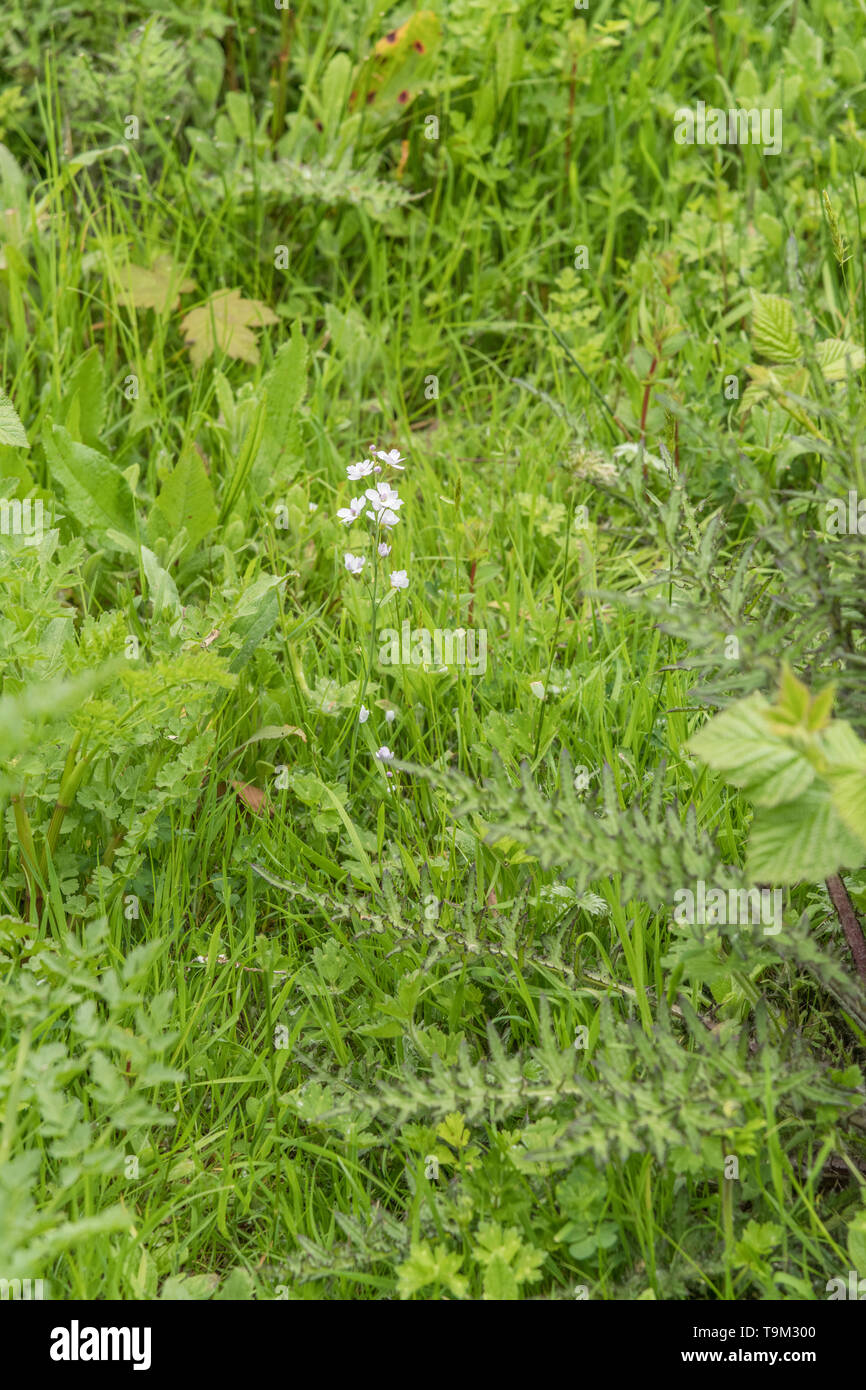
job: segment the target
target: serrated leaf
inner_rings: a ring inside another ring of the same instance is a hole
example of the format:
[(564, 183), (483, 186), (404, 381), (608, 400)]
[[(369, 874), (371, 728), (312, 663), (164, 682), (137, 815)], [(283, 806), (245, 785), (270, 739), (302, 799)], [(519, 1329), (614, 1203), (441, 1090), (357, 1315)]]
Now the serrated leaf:
[(802, 349), (795, 325), (793, 307), (789, 301), (780, 296), (764, 294), (752, 290), (753, 317), (751, 338), (754, 350), (774, 363), (798, 363), (802, 357)]
[(184, 276), (168, 254), (157, 256), (149, 268), (132, 263), (114, 272), (118, 288), (118, 300), (123, 306), (139, 309), (153, 309), (160, 313), (165, 313), (177, 307), (182, 294), (190, 293), (196, 286), (195, 281)]
[(106, 456), (72, 439), (63, 426), (49, 426), (41, 435), (51, 476), (62, 485), (70, 511), (83, 528), (104, 535), (110, 527), (132, 540), (136, 541), (136, 519), (134, 499), (127, 481)]
[(436, 1130), (436, 1135), (452, 1148), (459, 1150), (468, 1145), (470, 1138), (469, 1132), (465, 1127), (462, 1115), (458, 1111), (447, 1114), (443, 1122), (439, 1124)]
[(11, 401), (4, 393), (0, 390), (0, 444), (18, 447), (29, 448), (30, 444), (23, 425)]
[(219, 351), (234, 359), (243, 360), (254, 366), (259, 360), (259, 352), (254, 329), (278, 322), (277, 316), (262, 301), (244, 299), (239, 289), (218, 291), (209, 297), (205, 304), (186, 315), (181, 325), (184, 338), (189, 346), (192, 364), (198, 370), (208, 357)]
[(398, 1294), (401, 1299), (407, 1299), (422, 1289), (433, 1285), (445, 1287), (456, 1297), (461, 1298), (465, 1295), (467, 1286), (465, 1278), (459, 1273), (462, 1258), (438, 1243), (434, 1248), (425, 1241), (412, 1245), (409, 1256), (398, 1268)]
[(730, 782), (744, 791), (757, 805), (775, 806), (803, 795), (815, 779), (815, 769), (805, 756), (767, 726), (767, 715), (771, 708), (763, 696), (756, 694), (736, 703), (715, 717), (689, 740), (689, 749)]
[(836, 720), (829, 723), (820, 734), (821, 774), (829, 787), (832, 801), (837, 814), (850, 832), (866, 845), (866, 746), (857, 736), (850, 724), (843, 720)]
[(485, 1301), (516, 1301), (520, 1295), (517, 1281), (511, 1268), (501, 1254), (495, 1252), (488, 1261), (485, 1269), (483, 1285), (483, 1297)]
[(866, 355), (862, 347), (836, 338), (830, 338), (818, 342), (815, 347), (815, 355), (826, 381), (845, 380), (849, 367), (851, 371), (859, 371), (866, 363)]
[(747, 869), (750, 881), (784, 886), (804, 882), (816, 882), (844, 868), (859, 868), (866, 859), (866, 849), (861, 841), (849, 832), (836, 812), (827, 786), (816, 784), (796, 800), (783, 805), (763, 807), (756, 812), (749, 839)]
[(828, 775), (832, 801), (835, 811), (850, 833), (860, 841), (866, 856), (866, 771), (859, 769), (842, 772), (834, 772)]

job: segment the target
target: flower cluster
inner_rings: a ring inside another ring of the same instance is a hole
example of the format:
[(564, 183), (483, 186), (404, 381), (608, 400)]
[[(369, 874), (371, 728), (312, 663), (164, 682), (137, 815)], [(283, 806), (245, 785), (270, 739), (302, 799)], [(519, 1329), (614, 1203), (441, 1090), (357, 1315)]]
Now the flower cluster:
[[(404, 471), (405, 461), (397, 449), (386, 451), (370, 445), (370, 457), (347, 465), (347, 477), (352, 483), (369, 478), (371, 485), (360, 495), (352, 498), (349, 505), (338, 509), (337, 516), (348, 529), (363, 515), (370, 523), (370, 531), (375, 551), (371, 561), (374, 574), (371, 588), (374, 630), (378, 608), (376, 579), (378, 562), (387, 560), (391, 553), (390, 535), (400, 521), (400, 511), (404, 503), (393, 484), (380, 476), (386, 468)], [(364, 571), (368, 556), (345, 551), (344, 566), (350, 576), (359, 577)], [(398, 591), (408, 589), (409, 579), (406, 569), (390, 571), (390, 591)], [(368, 669), (362, 692), (358, 718), (359, 724), (365, 724), (370, 717), (370, 710), (362, 703), (370, 673)], [(395, 756), (386, 744), (374, 752), (377, 762), (388, 764)], [(395, 718), (394, 709), (387, 709), (385, 717), (390, 724)], [(386, 767), (386, 776), (390, 778), (394, 775)]]
[[(338, 509), (337, 515), (347, 528), (363, 515), (374, 524), (377, 555), (384, 559), (391, 553), (391, 544), (386, 540), (380, 538), (383, 531), (388, 535), (399, 522), (399, 511), (404, 504), (395, 487), (387, 481), (378, 480), (361, 495), (353, 498), (348, 506)], [(347, 466), (347, 477), (351, 482), (382, 473), (384, 466), (404, 471), (405, 463), (398, 450), (384, 451), (370, 445), (370, 457)], [(349, 574), (359, 577), (365, 565), (365, 557), (347, 551), (344, 556), (344, 565)], [(390, 585), (395, 590), (408, 588), (409, 579), (406, 570), (395, 570), (390, 573)]]

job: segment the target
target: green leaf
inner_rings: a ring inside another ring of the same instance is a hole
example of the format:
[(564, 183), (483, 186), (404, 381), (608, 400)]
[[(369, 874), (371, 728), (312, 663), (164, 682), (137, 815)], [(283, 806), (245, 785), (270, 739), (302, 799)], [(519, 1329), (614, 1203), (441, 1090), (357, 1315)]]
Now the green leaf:
[[(161, 516), (167, 522), (170, 532), (177, 532), (186, 527), (189, 547), (193, 547), (216, 526), (217, 513), (212, 486), (200, 456), (194, 448), (188, 446), (182, 452), (176, 465), (163, 484), (155, 504)], [(157, 523), (157, 532), (163, 535), (163, 528)]]
[(859, 371), (866, 363), (866, 355), (862, 347), (836, 338), (830, 338), (818, 342), (815, 348), (816, 358), (826, 380), (833, 381), (846, 379), (849, 365), (852, 371)]
[(142, 562), (155, 617), (164, 609), (171, 611), (176, 617), (181, 614), (181, 606), (177, 589), (174, 581), (167, 571), (160, 565), (154, 553), (147, 547), (143, 545), (140, 547)]
[(98, 349), (94, 346), (81, 358), (70, 381), (70, 401), (64, 424), (71, 435), (91, 448), (98, 448), (105, 413), (104, 376), (102, 361)]
[(858, 868), (866, 859), (866, 848), (846, 827), (835, 810), (828, 787), (816, 783), (790, 804), (763, 807), (756, 813), (749, 839), (747, 862), (747, 871), (751, 881), (784, 885), (823, 879), (843, 867)]
[(852, 1263), (860, 1278), (866, 1277), (866, 1210), (859, 1212), (848, 1226), (847, 1237), (847, 1247)]
[(464, 1297), (467, 1287), (466, 1279), (460, 1275), (461, 1257), (449, 1251), (442, 1244), (431, 1247), (427, 1241), (411, 1245), (409, 1258), (398, 1267), (398, 1294), (401, 1299), (407, 1299), (428, 1286), (445, 1287), (457, 1298)]
[(340, 123), (344, 115), (352, 77), (352, 62), (345, 52), (337, 52), (326, 68), (322, 81), (322, 95), (321, 102), (317, 103), (324, 126), (326, 135), (330, 137), (338, 131)]
[(436, 1135), (452, 1148), (459, 1150), (468, 1145), (470, 1138), (469, 1132), (464, 1125), (463, 1116), (458, 1112), (453, 1112), (446, 1115), (445, 1120), (436, 1128)]
[(501, 1254), (496, 1253), (489, 1259), (485, 1271), (483, 1285), (483, 1299), (489, 1301), (516, 1301), (520, 1295), (517, 1281), (511, 1268)]
[(862, 768), (849, 771), (835, 772), (828, 775), (833, 806), (840, 819), (846, 827), (861, 843), (866, 853), (866, 772)]
[(815, 779), (815, 769), (800, 751), (768, 727), (768, 717), (772, 708), (762, 695), (755, 694), (733, 705), (711, 720), (689, 740), (689, 749), (732, 784), (742, 789), (757, 805), (774, 806), (802, 795)]
[(265, 410), (262, 436), (253, 468), (254, 485), (261, 478), (268, 482), (272, 479), (282, 459), (298, 449), (297, 414), (306, 389), (307, 347), (298, 321), (292, 325), (291, 340), (280, 347), (273, 366), (264, 381), (265, 393)]
[(258, 607), (250, 621), (245, 624), (236, 620), (234, 627), (243, 637), (242, 645), (235, 653), (230, 664), (230, 672), (239, 673), (249, 661), (258, 646), (276, 625), (279, 618), (279, 602), (275, 587), (281, 580), (277, 577), (265, 576), (270, 583), (258, 602)]
[(127, 480), (104, 455), (71, 438), (63, 427), (51, 424), (41, 435), (51, 476), (63, 486), (70, 512), (83, 528), (104, 535), (108, 528), (113, 528), (132, 540), (136, 540), (136, 517), (134, 499)]
[(762, 1223), (750, 1219), (740, 1240), (736, 1244), (734, 1251), (734, 1260), (736, 1264), (760, 1272), (765, 1263), (782, 1239), (783, 1231), (781, 1227), (771, 1222)]
[(29, 448), (30, 444), (23, 425), (11, 401), (4, 393), (0, 390), (0, 444)]
[(484, 1281), (484, 1299), (517, 1299), (519, 1285), (525, 1282), (534, 1282), (540, 1278), (540, 1268), (544, 1260), (544, 1253), (531, 1246), (524, 1245), (518, 1228), (511, 1226), (504, 1230), (498, 1222), (485, 1222), (478, 1230), (476, 1247), (474, 1253), (479, 1263), (486, 1265)]
[(219, 1284), (219, 1274), (181, 1274), (168, 1277), (163, 1284), (159, 1296), (162, 1301), (203, 1301), (211, 1298)]
[(252, 1276), (242, 1268), (238, 1267), (230, 1271), (221, 1284), (215, 1296), (215, 1301), (248, 1301), (254, 1298), (255, 1290), (255, 1282)]
[(755, 351), (773, 363), (798, 362), (802, 357), (802, 348), (795, 326), (793, 308), (790, 301), (779, 296), (752, 291), (753, 316), (752, 323), (752, 344)]

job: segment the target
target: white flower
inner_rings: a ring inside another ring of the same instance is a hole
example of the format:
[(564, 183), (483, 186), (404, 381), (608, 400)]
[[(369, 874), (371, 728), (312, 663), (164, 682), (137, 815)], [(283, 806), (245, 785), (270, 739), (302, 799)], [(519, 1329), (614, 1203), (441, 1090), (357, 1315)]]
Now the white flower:
[(389, 508), (384, 508), (378, 512), (369, 511), (365, 514), (369, 519), (388, 529), (392, 528), (399, 522), (399, 518), (394, 511)]
[(530, 683), (530, 690), (536, 697), (543, 700), (545, 696), (545, 689), (544, 684), (540, 681), (534, 681)]
[(345, 568), (351, 575), (359, 575), (365, 562), (365, 557), (361, 556), (356, 556), (349, 552), (346, 552), (344, 558)]
[(387, 746), (381, 746), (376, 752), (375, 756), (378, 761), (390, 761), (394, 759), (395, 755)]
[(389, 451), (374, 450), (375, 456), (385, 463), (404, 472), (404, 467), (405, 461), (402, 457), (397, 449)]
[(317, 510), (318, 504), (314, 502), (309, 502), (308, 507), (309, 512), (312, 513)]
[(404, 589), (408, 588), (409, 581), (407, 573), (405, 570), (391, 572), (390, 577), (391, 587), (395, 589)]
[(347, 466), (347, 477), (351, 480), (356, 481), (374, 472), (374, 464), (372, 459), (366, 459)]
[(391, 546), (385, 542), (380, 542), (377, 548), (379, 556), (383, 558), (387, 557), (391, 552)]
[(388, 723), (393, 723), (396, 717), (396, 711), (392, 709), (388, 709), (385, 713), (385, 718)]
[(352, 499), (348, 508), (342, 508), (338, 509), (337, 516), (348, 526), (359, 517), (364, 507), (364, 500), (361, 496)]
[(369, 719), (370, 711), (362, 704), (359, 711), (359, 723), (363, 724)]
[(377, 512), (387, 507), (398, 510), (403, 504), (396, 490), (388, 482), (378, 482), (375, 487), (366, 490), (365, 496)]

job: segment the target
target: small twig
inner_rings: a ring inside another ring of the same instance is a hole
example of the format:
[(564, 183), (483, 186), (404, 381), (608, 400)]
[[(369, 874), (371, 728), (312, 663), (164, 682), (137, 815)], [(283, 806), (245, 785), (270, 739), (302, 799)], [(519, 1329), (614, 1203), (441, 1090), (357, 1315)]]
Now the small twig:
[(841, 924), (859, 975), (866, 981), (866, 939), (848, 892), (841, 877), (837, 874), (829, 876), (825, 881), (831, 901)]

